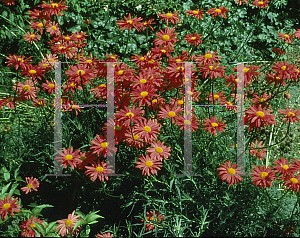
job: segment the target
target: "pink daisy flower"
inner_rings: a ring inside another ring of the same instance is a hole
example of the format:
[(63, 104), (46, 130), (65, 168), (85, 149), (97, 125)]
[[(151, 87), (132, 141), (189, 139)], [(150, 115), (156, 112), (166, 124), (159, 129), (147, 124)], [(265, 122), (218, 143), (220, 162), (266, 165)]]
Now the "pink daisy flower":
[(170, 152), (171, 148), (164, 145), (164, 142), (159, 141), (157, 142), (152, 142), (151, 145), (152, 147), (147, 148), (148, 153), (149, 151), (150, 157), (150, 158), (155, 159), (162, 161), (164, 157), (165, 160), (166, 159), (172, 154), (168, 153)]
[(174, 123), (175, 123), (175, 119), (177, 118), (178, 114), (182, 112), (184, 110), (180, 107), (177, 107), (176, 103), (172, 108), (168, 105), (166, 105), (163, 109), (162, 107), (158, 114), (159, 117), (157, 118), (160, 119), (171, 118), (171, 122)]
[(21, 190), (25, 192), (25, 194), (27, 194), (32, 191), (30, 190), (33, 189), (35, 191), (37, 191), (37, 189), (39, 186), (39, 182), (36, 178), (30, 177), (32, 178), (26, 177), (27, 186), (21, 188)]
[(159, 171), (162, 164), (163, 163), (159, 161), (154, 159), (150, 158), (149, 154), (146, 154), (146, 158), (143, 154), (141, 158), (140, 156), (139, 159), (141, 161), (136, 161), (136, 165), (135, 168), (141, 168), (142, 170), (142, 175), (146, 175), (150, 176), (150, 172), (152, 174), (157, 174), (157, 168)]
[(71, 146), (70, 149), (67, 149), (63, 148), (63, 152), (59, 151), (56, 152), (61, 156), (57, 156), (57, 157), (53, 159), (61, 162), (61, 165), (59, 166), (64, 166), (62, 167), (67, 168), (68, 165), (70, 165), (72, 169), (76, 168), (79, 163), (80, 165), (81, 161), (79, 158), (79, 154), (80, 150), (77, 150), (73, 152), (73, 146)]
[(73, 214), (69, 214), (67, 219), (60, 220), (56, 220), (58, 221), (56, 222), (60, 224), (55, 228), (55, 230), (59, 230), (58, 235), (63, 236), (67, 236), (70, 232), (72, 236), (72, 231), (75, 225), (79, 219), (80, 215), (75, 215), (75, 210), (71, 213)]
[(11, 199), (9, 194), (8, 197), (4, 197), (4, 200), (0, 199), (0, 213), (2, 220), (5, 220), (6, 216), (7, 218), (7, 213), (10, 213), (13, 217), (14, 215), (13, 211), (14, 212), (18, 212), (21, 210), (18, 208), (22, 207), (17, 203), (18, 199), (19, 198), (12, 199), (14, 198), (12, 195)]
[(34, 229), (35, 227), (36, 229), (36, 224), (35, 226), (34, 222), (37, 223), (41, 224), (45, 222), (44, 221), (37, 218), (33, 216), (31, 218), (24, 221), (22, 223), (20, 226), (21, 232), (21, 236), (28, 237), (36, 237), (36, 232), (34, 232), (38, 230)]
[(107, 175), (108, 174), (114, 173), (114, 171), (109, 168), (113, 167), (112, 165), (108, 165), (103, 161), (100, 163), (98, 159), (97, 164), (94, 160), (92, 163), (92, 166), (85, 166), (86, 169), (85, 174), (89, 175), (91, 180), (91, 181), (95, 181), (97, 178), (101, 181), (102, 181), (103, 183), (105, 178), (108, 182), (108, 178), (109, 179)]
[(140, 120), (138, 124), (134, 126), (133, 131), (133, 133), (137, 135), (146, 142), (151, 142), (157, 138), (157, 133), (158, 135), (161, 128), (161, 127), (159, 123), (158, 124), (156, 119), (154, 120), (149, 119), (147, 122), (145, 118), (144, 120)]
[(244, 167), (238, 167), (237, 169), (237, 164), (235, 164), (231, 165), (231, 162), (229, 160), (219, 166), (221, 166), (221, 168), (216, 169), (219, 170), (219, 175), (222, 180), (223, 181), (227, 180), (228, 184), (230, 184), (230, 186), (237, 183), (238, 182), (243, 181), (242, 177), (239, 175), (243, 175), (246, 173), (239, 171), (238, 170)]

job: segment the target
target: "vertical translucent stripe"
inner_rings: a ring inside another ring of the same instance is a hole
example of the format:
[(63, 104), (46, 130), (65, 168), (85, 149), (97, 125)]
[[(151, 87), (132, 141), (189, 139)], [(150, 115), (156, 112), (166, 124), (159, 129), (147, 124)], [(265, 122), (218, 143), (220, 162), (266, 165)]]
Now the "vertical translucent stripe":
[[(244, 89), (244, 80), (245, 82), (244, 73), (244, 65), (245, 64), (241, 63), (237, 65), (237, 80), (238, 78), (237, 87), (237, 166), (239, 167), (244, 167), (244, 166), (245, 144), (244, 135), (244, 94), (245, 96)], [(244, 168), (240, 171), (245, 172)]]

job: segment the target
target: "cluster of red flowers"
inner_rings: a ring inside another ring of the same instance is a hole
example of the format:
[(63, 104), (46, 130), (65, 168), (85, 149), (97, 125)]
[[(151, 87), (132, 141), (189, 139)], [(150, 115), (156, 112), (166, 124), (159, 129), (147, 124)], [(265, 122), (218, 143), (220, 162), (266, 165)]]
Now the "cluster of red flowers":
[[(273, 164), (277, 165), (273, 167), (267, 166), (269, 167), (258, 165), (260, 166), (253, 165), (253, 167), (251, 175), (253, 176), (251, 179), (253, 184), (256, 186), (267, 188), (266, 187), (270, 188), (272, 185), (272, 181), (278, 180), (283, 182), (287, 189), (291, 189), (292, 192), (296, 191), (299, 192), (300, 184), (300, 161), (294, 158), (294, 163), (290, 163), (288, 160), (281, 157), (281, 159), (276, 159)], [(218, 168), (220, 177), (223, 181), (227, 181), (230, 186), (244, 180), (241, 176), (246, 174), (240, 170), (244, 167), (237, 168), (237, 164), (231, 165), (231, 162), (229, 160), (224, 163), (220, 165), (222, 167)]]

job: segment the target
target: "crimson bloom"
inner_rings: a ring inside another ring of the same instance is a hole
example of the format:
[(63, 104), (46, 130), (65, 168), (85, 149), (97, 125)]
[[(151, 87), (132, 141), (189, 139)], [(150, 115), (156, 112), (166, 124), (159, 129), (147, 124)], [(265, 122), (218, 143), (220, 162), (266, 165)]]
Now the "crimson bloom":
[(45, 222), (44, 221), (39, 219), (36, 217), (32, 216), (32, 217), (22, 222), (22, 224), (20, 226), (21, 232), (21, 236), (28, 237), (36, 237), (36, 232), (34, 232), (38, 230), (34, 229), (35, 227), (36, 229), (36, 224), (35, 226), (34, 222), (37, 223), (41, 224)]
[(202, 42), (201, 38), (203, 37), (200, 33), (198, 36), (196, 32), (193, 34), (185, 35), (184, 39), (186, 40), (188, 44), (197, 46), (198, 45), (202, 43)]
[(209, 9), (207, 12), (207, 14), (211, 14), (212, 16), (212, 18), (214, 18), (219, 15), (220, 15), (224, 18), (227, 19), (227, 16), (224, 14), (229, 12), (228, 9), (223, 6), (219, 7), (221, 8), (217, 8)]
[(268, 105), (267, 99), (268, 100), (271, 96), (272, 95), (268, 95), (265, 91), (261, 97), (259, 96), (255, 93), (253, 95), (254, 97), (251, 102), (254, 104), (261, 104), (263, 108), (264, 107)]
[(176, 13), (169, 13), (165, 14), (159, 13), (160, 19), (160, 21), (166, 20), (167, 21), (167, 25), (169, 24), (169, 20), (170, 21), (174, 24), (178, 23), (180, 19), (179, 14), (178, 16), (178, 11), (174, 12)]
[(28, 33), (24, 35), (24, 40), (29, 42), (31, 45), (33, 42), (34, 41), (38, 41), (40, 40), (40, 36), (36, 34), (33, 32), (26, 32)]
[(66, 75), (70, 77), (77, 85), (81, 85), (81, 79), (84, 86), (86, 83), (91, 84), (90, 80), (94, 78), (93, 69), (90, 69), (83, 66), (78, 65), (74, 66), (71, 65), (70, 67), (71, 69), (66, 71)]
[(166, 31), (161, 30), (161, 31), (156, 33), (156, 34), (158, 38), (154, 40), (155, 47), (156, 46), (161, 46), (165, 45), (167, 47), (173, 47), (173, 43), (180, 40), (174, 37), (179, 33), (174, 33), (175, 29), (175, 28), (170, 29), (168, 26), (165, 30)]
[(59, 15), (63, 15), (63, 13), (61, 12), (65, 12), (68, 7), (66, 3), (66, 1), (62, 1), (54, 3), (52, 0), (50, 0), (50, 4), (48, 4), (44, 2), (43, 3), (40, 7), (44, 9), (43, 12), (44, 13), (48, 16), (54, 15), (58, 16)]
[(263, 6), (263, 8), (267, 9), (267, 8), (269, 1), (259, 0), (257, 0), (253, 2), (254, 7), (255, 6), (258, 6), (260, 10)]
[(277, 76), (282, 79), (285, 80), (286, 78), (290, 78), (295, 76), (297, 73), (295, 65), (291, 65), (286, 61), (284, 62), (274, 63), (274, 66), (272, 66), (272, 69), (277, 72), (276, 75)]
[(203, 16), (202, 18), (203, 14), (204, 16), (203, 9), (200, 10), (198, 9), (194, 10), (186, 10), (186, 15), (190, 15), (197, 18), (199, 20), (203, 20)]
[(160, 161), (152, 158), (150, 158), (149, 154), (146, 154), (146, 158), (143, 154), (141, 158), (140, 156), (139, 159), (141, 161), (136, 161), (136, 164), (135, 168), (142, 168), (142, 175), (146, 176), (146, 175), (150, 176), (150, 172), (152, 174), (157, 174), (157, 168), (159, 171), (162, 164)]
[(47, 80), (46, 79), (46, 83), (42, 83), (42, 84), (41, 86), (43, 87), (44, 93), (47, 89), (48, 94), (52, 94), (55, 93), (55, 82), (51, 82)]
[(197, 62), (200, 67), (201, 64), (206, 65), (211, 65), (215, 63), (216, 62), (220, 62), (221, 60), (221, 56), (217, 55), (218, 52), (213, 52), (212, 53), (210, 49), (208, 52), (203, 55), (195, 55), (193, 58), (194, 61), (198, 61)]
[(18, 70), (19, 67), (24, 70), (28, 67), (29, 63), (31, 60), (32, 56), (27, 58), (26, 60), (24, 55), (20, 56), (15, 55), (17, 54), (12, 55), (10, 54), (8, 55), (10, 56), (5, 58), (9, 61), (6, 61), (8, 67), (12, 66), (12, 64), (15, 68), (15, 70)]
[(152, 31), (154, 31), (153, 27), (150, 25), (155, 24), (157, 23), (153, 22), (155, 19), (151, 18), (153, 19), (149, 19), (148, 21), (144, 21), (141, 26), (142, 30), (145, 30), (148, 25)]
[(37, 191), (37, 189), (39, 186), (39, 182), (36, 178), (30, 177), (32, 178), (26, 177), (25, 180), (26, 178), (27, 185), (26, 187), (22, 187), (21, 190), (25, 192), (25, 194), (27, 194), (32, 191), (30, 190), (33, 189), (35, 191)]
[(100, 156), (100, 154), (103, 154), (105, 158), (107, 154), (108, 141), (107, 143), (106, 138), (104, 138), (104, 136), (96, 134), (96, 138), (90, 142), (92, 143), (90, 144), (93, 144), (93, 146), (89, 148), (92, 149), (94, 149), (93, 154), (97, 154), (97, 156)]
[(62, 167), (67, 168), (68, 165), (70, 165), (72, 169), (76, 168), (78, 164), (79, 164), (82, 162), (79, 158), (79, 154), (80, 150), (77, 150), (73, 152), (73, 146), (72, 146), (68, 149), (63, 148), (63, 152), (59, 151), (56, 152), (60, 155), (53, 159), (61, 162), (61, 165), (59, 166), (64, 166)]
[(222, 131), (224, 132), (225, 130), (223, 129), (227, 127), (227, 125), (223, 124), (226, 121), (222, 121), (221, 123), (221, 117), (218, 121), (216, 118), (216, 116), (209, 118), (204, 119), (203, 127), (204, 126), (205, 126), (204, 129), (205, 130), (208, 132), (212, 133), (210, 134), (216, 136), (216, 131), (220, 132)]
[(109, 168), (113, 167), (112, 165), (108, 165), (103, 161), (100, 163), (99, 159), (97, 163), (94, 161), (92, 162), (92, 166), (85, 166), (86, 169), (85, 174), (89, 175), (91, 180), (94, 181), (98, 178), (100, 181), (104, 182), (104, 178), (105, 179), (108, 181), (109, 178), (108, 178), (107, 174), (110, 174), (114, 172), (114, 171)]
[(215, 94), (210, 93), (208, 98), (207, 98), (210, 102), (211, 103), (218, 104), (216, 103), (221, 104), (222, 104), (222, 105), (227, 103), (226, 96), (224, 96), (225, 91), (224, 93), (224, 91), (220, 92), (219, 91)]
[(131, 110), (128, 106), (124, 106), (124, 109), (122, 109), (115, 114), (115, 115), (119, 120), (120, 121), (126, 126), (130, 126), (131, 121), (135, 122), (133, 123), (138, 123), (139, 121), (140, 120), (144, 118), (141, 116), (139, 116), (144, 114), (144, 110), (140, 110), (142, 109), (139, 107), (135, 108), (135, 106), (134, 104)]
[(214, 79), (218, 77), (222, 78), (224, 75), (224, 74), (226, 67), (224, 66), (219, 66), (220, 63), (212, 63), (214, 64), (210, 65), (207, 64), (199, 67), (199, 71), (201, 72), (205, 72), (203, 74), (204, 79), (205, 77), (206, 79), (209, 73), (211, 79)]
[(300, 119), (298, 118), (300, 115), (300, 109), (293, 110), (288, 107), (286, 107), (286, 111), (282, 110), (284, 109), (279, 109), (278, 113), (285, 115), (285, 116), (282, 120), (282, 121), (286, 120), (286, 123), (292, 122), (290, 123), (296, 122), (298, 121), (299, 123)]
[(244, 175), (245, 173), (239, 170), (243, 168), (244, 167), (238, 167), (237, 169), (237, 164), (235, 164), (231, 165), (231, 163), (229, 160), (220, 165), (222, 167), (216, 169), (219, 170), (219, 175), (222, 180), (223, 181), (227, 180), (228, 184), (230, 184), (230, 186), (237, 183), (238, 182), (243, 181), (243, 178), (239, 175)]
[(55, 228), (55, 230), (59, 230), (58, 235), (63, 236), (67, 236), (70, 232), (72, 236), (73, 231), (74, 233), (73, 229), (75, 225), (79, 219), (80, 215), (75, 215), (75, 210), (71, 213), (73, 214), (69, 214), (67, 219), (60, 220), (56, 220), (58, 221), (56, 222), (60, 224)]
[(292, 44), (292, 39), (294, 39), (294, 36), (289, 34), (281, 33), (280, 34), (279, 32), (278, 37), (283, 40), (283, 42)]
[(294, 192), (294, 190), (298, 190), (296, 191), (299, 192), (300, 184), (300, 174), (298, 175), (297, 176), (297, 177), (292, 176), (292, 177), (287, 179), (289, 180), (285, 182), (284, 185), (286, 185), (286, 189), (292, 188), (292, 192)]
[(124, 30), (126, 27), (130, 31), (132, 28), (133, 27), (138, 31), (140, 31), (141, 26), (142, 28), (142, 23), (138, 22), (140, 21), (144, 20), (143, 19), (139, 17), (140, 18), (134, 17), (136, 18), (131, 19), (131, 13), (129, 13), (128, 18), (124, 16), (125, 20), (126, 21), (122, 20), (117, 20), (117, 24), (120, 28), (120, 30)]
[(41, 76), (43, 76), (44, 78), (43, 70), (39, 67), (37, 65), (33, 66), (30, 64), (22, 71), (21, 70), (22, 77), (26, 73), (25, 78), (30, 77), (34, 80), (36, 79), (36, 77), (40, 79), (41, 80), (42, 80)]
[(261, 189), (263, 185), (265, 189), (266, 187), (270, 188), (272, 186), (272, 182), (270, 181), (274, 181), (276, 177), (275, 174), (275, 172), (269, 167), (267, 167), (266, 169), (265, 164), (262, 168), (260, 164), (258, 168), (256, 165), (253, 165), (254, 169), (252, 171), (254, 172), (250, 174), (254, 175), (253, 176), (251, 179), (253, 184), (255, 184), (255, 186), (259, 186)]
[(138, 124), (134, 126), (133, 131), (133, 133), (137, 135), (146, 142), (151, 142), (157, 138), (157, 133), (158, 135), (161, 128), (159, 122), (158, 124), (156, 119), (154, 120), (149, 119), (148, 122), (145, 118), (144, 120), (140, 120)]
[(139, 102), (139, 108), (143, 103), (143, 105), (147, 104), (149, 106), (151, 105), (151, 101), (153, 97), (158, 97), (157, 93), (156, 95), (155, 93), (156, 89), (151, 85), (141, 85), (143, 86), (138, 86), (137, 88), (133, 90), (132, 94), (131, 94), (134, 99), (133, 101), (134, 105), (136, 102)]
[[(192, 131), (196, 131), (199, 127), (198, 128), (199, 124), (198, 121), (199, 121), (195, 114), (192, 114), (191, 118), (187, 119), (186, 120), (183, 116), (179, 115), (176, 122), (177, 125), (180, 126), (180, 130), (186, 129), (190, 132)], [(190, 120), (191, 119), (193, 120)]]
[(13, 199), (14, 197), (13, 195), (10, 199), (10, 195), (7, 196), (9, 197), (4, 197), (4, 200), (0, 199), (0, 213), (2, 220), (5, 220), (5, 217), (6, 219), (8, 211), (13, 217), (14, 215), (13, 211), (14, 212), (18, 212), (21, 210), (18, 208), (22, 207), (17, 203), (18, 199), (18, 198)]
[(285, 159), (281, 157), (280, 161), (279, 159), (276, 159), (274, 162), (274, 164), (278, 166), (273, 166), (276, 174), (281, 174), (281, 180), (288, 179), (292, 176), (293, 176), (294, 172), (296, 172), (295, 168), (292, 166), (290, 167), (291, 164), (288, 161), (288, 159)]
[(157, 227), (159, 222), (160, 224), (163, 220), (164, 219), (164, 215), (159, 215), (159, 212), (158, 212), (154, 210), (154, 214), (153, 211), (147, 212), (146, 213), (146, 220), (141, 219), (141, 222), (146, 222), (145, 224), (145, 228), (146, 232), (153, 230), (155, 227), (156, 225)]
[(36, 90), (39, 90), (38, 88), (36, 89), (34, 83), (30, 80), (26, 80), (25, 83), (19, 82), (16, 87), (21, 98), (24, 99), (28, 100), (33, 99), (36, 97)]
[(164, 145), (164, 142), (159, 141), (157, 142), (152, 142), (151, 145), (152, 147), (147, 148), (148, 153), (149, 151), (150, 157), (150, 158), (155, 159), (162, 161), (164, 159), (162, 158), (167, 159), (171, 154), (169, 153), (171, 148)]
[(255, 106), (257, 105), (252, 105), (254, 106), (248, 106), (251, 108), (245, 111), (246, 115), (245, 120), (246, 123), (249, 123), (249, 131), (251, 131), (251, 128), (254, 127), (259, 128), (263, 125), (264, 127), (269, 125), (270, 124), (276, 124), (275, 118), (276, 116), (269, 113), (273, 111), (274, 110), (267, 110), (266, 108), (262, 108), (261, 105)]
[(157, 119), (160, 119), (171, 118), (171, 122), (174, 123), (175, 123), (176, 116), (180, 113), (182, 112), (182, 108), (175, 105), (174, 105), (171, 109), (169, 105), (167, 105), (163, 108), (161, 108), (158, 114), (159, 118)]
[(257, 138), (254, 143), (253, 141), (251, 144), (251, 147), (249, 152), (254, 156), (257, 156), (259, 160), (260, 159), (265, 158), (265, 154), (267, 150), (267, 149), (262, 147), (266, 146), (263, 143), (263, 141), (260, 141), (259, 144)]

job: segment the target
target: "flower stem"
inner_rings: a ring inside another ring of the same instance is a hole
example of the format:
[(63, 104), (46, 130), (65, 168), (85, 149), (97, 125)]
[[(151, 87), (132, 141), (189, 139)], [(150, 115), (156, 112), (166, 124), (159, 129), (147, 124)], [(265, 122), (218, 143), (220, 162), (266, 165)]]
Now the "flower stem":
[(130, 30), (128, 30), (127, 39), (125, 50), (124, 55), (124, 59), (126, 56), (126, 54), (129, 40), (129, 36)]

